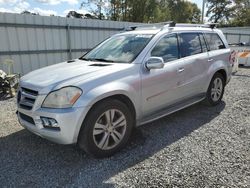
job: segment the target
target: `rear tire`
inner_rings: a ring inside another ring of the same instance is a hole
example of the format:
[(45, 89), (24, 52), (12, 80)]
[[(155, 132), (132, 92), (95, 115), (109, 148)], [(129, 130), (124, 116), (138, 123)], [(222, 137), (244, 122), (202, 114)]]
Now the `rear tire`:
[(211, 81), (208, 89), (206, 95), (205, 103), (210, 106), (214, 106), (220, 103), (224, 93), (225, 84), (225, 80), (221, 73), (215, 73)]
[(89, 154), (97, 158), (101, 158), (108, 157), (112, 155), (120, 150), (125, 146), (128, 141), (132, 131), (134, 123), (134, 121), (129, 109), (125, 104), (118, 100), (111, 99), (107, 99), (98, 103), (91, 109), (83, 123), (78, 137), (78, 144), (80, 148), (84, 150)]

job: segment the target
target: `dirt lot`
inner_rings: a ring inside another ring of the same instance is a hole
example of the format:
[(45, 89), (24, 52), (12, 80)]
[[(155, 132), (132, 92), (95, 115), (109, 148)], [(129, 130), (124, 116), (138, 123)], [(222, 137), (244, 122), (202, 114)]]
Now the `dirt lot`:
[(159, 120), (141, 127), (136, 130), (129, 145), (123, 151), (108, 159), (98, 160), (91, 158), (74, 146), (64, 146), (51, 143), (23, 129), (18, 123), (15, 114), (15, 99), (0, 100), (0, 187), (22, 186), (33, 187), (53, 187), (57, 186), (74, 187), (78, 186), (85, 187), (205, 187), (250, 187), (250, 69), (241, 68), (226, 88), (223, 102), (215, 107), (208, 107), (198, 104)]

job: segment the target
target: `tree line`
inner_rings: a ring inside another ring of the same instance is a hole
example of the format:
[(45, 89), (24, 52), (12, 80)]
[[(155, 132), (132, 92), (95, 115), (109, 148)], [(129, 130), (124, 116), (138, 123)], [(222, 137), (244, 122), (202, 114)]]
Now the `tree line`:
[(143, 22), (148, 23), (156, 22), (160, 22), (168, 20), (173, 20), (177, 22), (190, 23), (199, 23), (201, 16), (201, 11), (196, 4), (189, 1), (179, 0), (86, 0), (81, 3), (81, 7), (86, 9), (90, 11), (96, 18), (101, 19), (107, 19), (117, 21)]
[(209, 20), (215, 23), (218, 23), (223, 26), (250, 26), (250, 0), (207, 0), (208, 8), (206, 15), (210, 17)]
[[(196, 4), (186, 0), (83, 0), (81, 4), (81, 8), (89, 8), (94, 17), (98, 19), (106, 19), (118, 21), (143, 22), (147, 23), (154, 22), (159, 22), (163, 21), (172, 20), (176, 22), (185, 23), (201, 23), (201, 11)], [(206, 15), (209, 19), (207, 21), (217, 23), (224, 26), (250, 26), (250, 0), (206, 0)]]
[[(90, 13), (84, 15), (79, 13), (76, 11), (70, 11), (66, 16), (70, 18), (97, 19), (105, 19), (117, 21), (142, 22), (147, 23), (151, 23), (167, 21), (171, 20), (180, 23), (202, 23), (201, 17), (201, 11), (196, 4), (191, 2), (187, 0), (82, 0), (81, 4), (81, 8), (88, 10)], [(250, 26), (250, 0), (203, 0), (206, 1), (206, 15), (209, 19), (207, 21), (215, 23), (218, 23), (222, 26)], [(24, 10), (23, 14), (34, 14)]]

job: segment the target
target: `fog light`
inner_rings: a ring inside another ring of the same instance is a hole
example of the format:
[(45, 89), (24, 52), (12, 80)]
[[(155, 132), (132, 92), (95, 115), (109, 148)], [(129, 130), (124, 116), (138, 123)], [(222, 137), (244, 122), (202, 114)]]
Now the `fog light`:
[(55, 119), (46, 117), (41, 117), (41, 120), (44, 127), (51, 127), (58, 128), (58, 126), (59, 128), (58, 123)]

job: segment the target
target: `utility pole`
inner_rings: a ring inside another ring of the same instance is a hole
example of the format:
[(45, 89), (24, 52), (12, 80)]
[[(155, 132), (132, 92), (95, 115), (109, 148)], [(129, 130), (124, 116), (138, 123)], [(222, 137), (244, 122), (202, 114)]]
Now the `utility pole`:
[(201, 22), (204, 23), (204, 12), (206, 0), (203, 0), (202, 7), (202, 18)]

